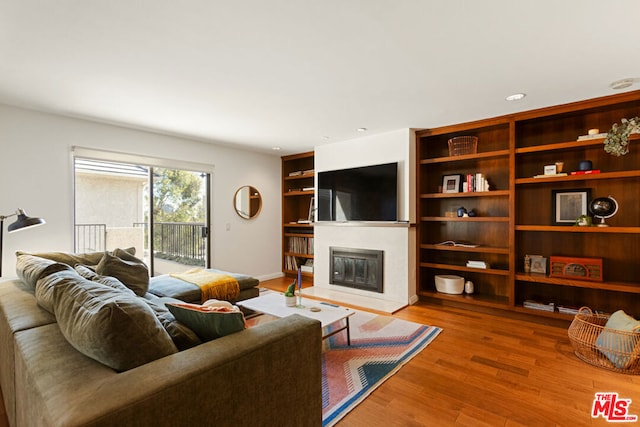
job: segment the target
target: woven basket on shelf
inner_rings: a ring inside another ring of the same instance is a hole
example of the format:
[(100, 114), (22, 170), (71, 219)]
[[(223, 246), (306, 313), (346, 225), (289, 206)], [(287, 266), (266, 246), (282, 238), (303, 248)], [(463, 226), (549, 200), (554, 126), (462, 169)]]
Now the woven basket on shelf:
[(458, 136), (460, 137), (455, 137), (448, 140), (449, 154), (451, 156), (457, 156), (467, 154), (475, 154), (477, 151), (477, 146), (478, 138), (474, 136)]
[(575, 316), (568, 330), (568, 335), (576, 356), (589, 364), (617, 372), (636, 375), (640, 374), (640, 330), (629, 332), (604, 327), (611, 316), (604, 314), (594, 313), (587, 307), (582, 307)]

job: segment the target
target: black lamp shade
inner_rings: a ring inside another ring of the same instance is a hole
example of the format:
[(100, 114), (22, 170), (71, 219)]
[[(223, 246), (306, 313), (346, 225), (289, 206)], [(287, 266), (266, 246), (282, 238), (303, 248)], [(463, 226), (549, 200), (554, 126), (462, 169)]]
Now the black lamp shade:
[(40, 225), (45, 224), (45, 220), (41, 218), (35, 217), (28, 217), (22, 209), (18, 210), (17, 220), (13, 223), (8, 226), (8, 232), (13, 232), (22, 229), (26, 228)]

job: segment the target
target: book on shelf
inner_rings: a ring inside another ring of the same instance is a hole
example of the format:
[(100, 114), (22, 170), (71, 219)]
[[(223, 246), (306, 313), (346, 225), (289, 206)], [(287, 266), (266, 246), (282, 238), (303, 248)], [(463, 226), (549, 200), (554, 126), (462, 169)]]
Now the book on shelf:
[(547, 304), (539, 302), (532, 300), (525, 300), (522, 305), (526, 308), (544, 311), (553, 312), (555, 311), (555, 303), (552, 302)]
[(464, 192), (484, 192), (489, 191), (489, 184), (484, 174), (477, 172), (479, 173), (473, 173), (467, 174), (464, 182), (462, 187)]
[(312, 237), (292, 236), (288, 238), (288, 252), (296, 253), (301, 254), (314, 254), (314, 238)]
[(316, 188), (312, 186), (310, 187), (304, 187), (303, 186), (302, 191), (312, 191)]
[(315, 173), (314, 169), (310, 169), (302, 171), (302, 175), (311, 175)]
[(576, 314), (578, 314), (579, 310), (579, 308), (568, 306), (559, 305), (557, 308), (559, 313), (575, 315)]
[(594, 134), (582, 135), (577, 138), (577, 141), (581, 141), (588, 140), (604, 138), (607, 136), (607, 133), (596, 133), (598, 134)]
[(445, 246), (466, 247), (470, 248), (474, 248), (480, 246), (480, 245), (461, 241), (457, 241), (449, 240), (448, 241), (444, 241), (436, 244), (444, 247)]
[(572, 175), (581, 175), (594, 174), (598, 174), (602, 171), (598, 170), (586, 170), (584, 171), (573, 171), (569, 173)]
[(483, 261), (468, 260), (466, 266), (466, 267), (473, 268), (486, 269), (491, 268), (489, 264)]
[(296, 258), (293, 256), (286, 256), (285, 259), (285, 269), (288, 270), (298, 270), (298, 264)]
[(563, 177), (569, 175), (566, 173), (557, 173), (555, 174), (546, 174), (536, 175), (532, 178), (548, 178), (559, 177)]
[(288, 176), (292, 177), (295, 176), (299, 176), (303, 174), (303, 172), (301, 171), (293, 171), (288, 174)]

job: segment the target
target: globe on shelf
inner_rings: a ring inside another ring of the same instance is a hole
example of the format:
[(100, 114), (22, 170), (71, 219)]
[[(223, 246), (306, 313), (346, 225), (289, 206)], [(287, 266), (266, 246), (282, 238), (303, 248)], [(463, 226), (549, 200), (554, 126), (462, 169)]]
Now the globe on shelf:
[(590, 211), (596, 219), (600, 219), (600, 222), (594, 224), (597, 226), (602, 227), (606, 227), (609, 225), (605, 223), (605, 219), (610, 218), (616, 214), (618, 210), (618, 204), (616, 200), (610, 195), (607, 197), (603, 197), (597, 198), (593, 200), (589, 203), (589, 209)]

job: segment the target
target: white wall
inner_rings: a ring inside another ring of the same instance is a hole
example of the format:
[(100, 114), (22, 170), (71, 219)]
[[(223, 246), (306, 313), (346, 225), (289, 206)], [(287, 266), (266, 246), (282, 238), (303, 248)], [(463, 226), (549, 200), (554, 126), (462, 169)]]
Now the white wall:
[[(321, 224), (314, 228), (314, 259), (314, 286), (342, 292), (368, 296), (384, 300), (399, 302), (406, 304), (416, 300), (415, 267), (415, 232), (408, 226), (391, 225), (387, 226), (359, 224), (355, 225), (343, 224)], [(399, 194), (398, 218), (411, 224), (415, 223), (414, 181), (415, 171), (415, 137), (410, 128), (317, 147), (315, 151), (315, 172), (394, 162), (398, 162)], [(336, 286), (329, 284), (329, 246), (384, 250), (384, 285), (382, 294)]]
[[(140, 155), (210, 164), (213, 170), (211, 203), (212, 219), (212, 261), (214, 267), (253, 275), (260, 278), (278, 277), (281, 273), (280, 248), (281, 244), (280, 159), (275, 156), (180, 138), (141, 131), (0, 105), (0, 214), (8, 214), (19, 208), (25, 209), (28, 215), (44, 217), (47, 222), (45, 226), (8, 234), (6, 228), (13, 218), (6, 220), (4, 232), (3, 277), (15, 276), (15, 251), (73, 251), (73, 203), (71, 146), (78, 146)], [(243, 185), (252, 185), (259, 190), (263, 198), (263, 208), (257, 218), (250, 220), (241, 219), (233, 210), (233, 198), (236, 190)]]

